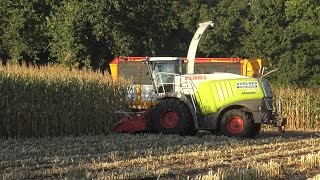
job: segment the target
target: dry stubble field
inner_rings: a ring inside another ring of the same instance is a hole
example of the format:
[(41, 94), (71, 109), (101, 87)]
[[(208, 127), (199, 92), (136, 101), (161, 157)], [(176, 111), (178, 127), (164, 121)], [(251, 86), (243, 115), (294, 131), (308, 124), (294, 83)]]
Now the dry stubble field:
[(319, 178), (320, 170), (320, 132), (298, 132), (290, 131), (283, 135), (274, 131), (264, 131), (257, 137), (253, 139), (237, 139), (201, 133), (194, 137), (169, 136), (153, 134), (139, 134), (135, 135), (123, 134), (114, 134), (103, 136), (68, 137), (54, 138), (26, 139), (12, 139), (2, 140), (0, 144), (0, 179), (59, 179), (63, 178), (88, 179), (139, 179), (143, 178), (150, 179), (264, 179), (305, 179), (310, 177)]

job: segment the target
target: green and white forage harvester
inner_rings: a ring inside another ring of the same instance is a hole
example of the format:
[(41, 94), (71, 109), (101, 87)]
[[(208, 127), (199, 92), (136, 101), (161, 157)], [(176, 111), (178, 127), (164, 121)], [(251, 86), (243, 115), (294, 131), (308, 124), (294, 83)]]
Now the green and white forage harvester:
[(280, 127), (282, 131), (287, 120), (281, 115), (280, 106), (275, 110), (273, 107), (272, 91), (268, 81), (261, 74), (255, 78), (251, 77), (228, 73), (194, 74), (194, 61), (199, 40), (207, 28), (214, 25), (211, 20), (200, 24), (190, 44), (187, 57), (187, 65), (184, 67), (183, 59), (178, 57), (154, 57), (146, 58), (157, 101), (153, 107), (139, 112), (130, 112), (120, 111), (124, 114), (122, 120), (115, 126), (114, 131), (119, 132), (127, 132), (132, 133), (144, 131), (167, 134), (193, 135), (199, 130), (208, 130), (214, 132), (218, 131), (227, 136), (234, 137), (253, 137), (257, 135), (261, 128), (261, 124), (271, 124)]

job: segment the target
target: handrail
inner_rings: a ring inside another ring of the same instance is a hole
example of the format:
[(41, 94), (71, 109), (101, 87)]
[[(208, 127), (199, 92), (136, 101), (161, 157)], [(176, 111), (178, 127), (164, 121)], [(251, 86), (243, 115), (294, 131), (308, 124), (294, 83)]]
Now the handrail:
[[(196, 113), (197, 111), (196, 100), (195, 93), (199, 93), (197, 92), (196, 91), (196, 87), (193, 81), (192, 80), (183, 82), (179, 81), (179, 83), (175, 82), (176, 77), (180, 77), (181, 80), (181, 75), (175, 73), (159, 72), (155, 74), (155, 85), (157, 94), (159, 94), (166, 93), (165, 85), (171, 85), (175, 88), (178, 84), (179, 85), (179, 89), (178, 90), (174, 88), (169, 92), (185, 93), (184, 92), (186, 89), (187, 93), (187, 94), (191, 96), (191, 102)], [(172, 76), (173, 80), (172, 82), (164, 82), (162, 77), (164, 76), (162, 75), (167, 75)], [(163, 91), (160, 93), (159, 92), (159, 87), (161, 87)]]

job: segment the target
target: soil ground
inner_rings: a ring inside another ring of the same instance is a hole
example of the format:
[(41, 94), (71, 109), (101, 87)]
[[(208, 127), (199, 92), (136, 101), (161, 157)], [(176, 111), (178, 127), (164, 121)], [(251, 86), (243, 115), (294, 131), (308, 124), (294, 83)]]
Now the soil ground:
[[(197, 136), (191, 137), (186, 136), (153, 134), (113, 134), (102, 136), (67, 137), (57, 138), (25, 139), (3, 139), (0, 143), (0, 179), (56, 179), (64, 178), (109, 179), (193, 179), (213, 178), (218, 176), (230, 178), (230, 173), (239, 172), (246, 174), (253, 179), (306, 179), (320, 174), (320, 165), (306, 159), (312, 159), (316, 162), (320, 162), (320, 132), (287, 131), (284, 135), (276, 131), (262, 131), (255, 139), (239, 139), (213, 135), (207, 132), (200, 132)], [(220, 175), (229, 174), (229, 176)]]

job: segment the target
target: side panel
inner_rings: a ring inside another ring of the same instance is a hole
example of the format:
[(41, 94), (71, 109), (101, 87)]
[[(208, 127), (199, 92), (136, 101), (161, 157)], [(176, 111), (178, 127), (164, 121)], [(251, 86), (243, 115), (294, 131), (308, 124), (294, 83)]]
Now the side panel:
[(153, 105), (155, 104), (155, 95), (153, 86), (149, 76), (147, 75), (148, 71), (148, 69), (147, 65), (141, 62), (137, 61), (125, 61), (117, 63), (119, 64), (118, 70), (119, 76), (121, 76), (131, 80), (132, 84), (130, 88), (127, 93), (127, 98), (130, 108), (135, 109), (148, 109)]
[(140, 62), (136, 61), (125, 61), (123, 62), (119, 62), (118, 65), (119, 66), (118, 69), (119, 76), (125, 77), (126, 78), (133, 81), (132, 82), (133, 84), (148, 85), (152, 85), (152, 83), (150, 79), (150, 76), (147, 75), (148, 71), (148, 67), (147, 64)]
[(195, 70), (194, 68), (195, 74), (208, 74), (216, 72), (225, 72), (237, 74), (241, 74), (241, 64), (239, 63), (234, 63), (216, 62), (210, 62), (206, 63), (196, 63), (195, 66)]
[(251, 78), (245, 78), (247, 79), (227, 80), (210, 80), (200, 83), (199, 83), (196, 94), (196, 98), (200, 108), (202, 114), (208, 114), (216, 112), (221, 108), (227, 106), (236, 102), (240, 102), (245, 100), (256, 99), (262, 99), (264, 96), (263, 91), (257, 79)]
[(155, 94), (153, 85), (144, 85), (134, 84), (132, 85), (131, 85), (127, 92), (126, 100), (132, 109), (148, 109), (156, 103), (156, 94)]
[(113, 79), (118, 79), (118, 64), (110, 64), (111, 75)]

